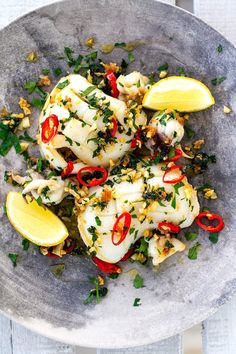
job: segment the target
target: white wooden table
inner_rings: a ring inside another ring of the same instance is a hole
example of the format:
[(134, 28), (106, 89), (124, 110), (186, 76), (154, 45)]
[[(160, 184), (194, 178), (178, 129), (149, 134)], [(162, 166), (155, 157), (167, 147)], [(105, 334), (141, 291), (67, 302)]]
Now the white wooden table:
[[(236, 295), (229, 303), (225, 305), (212, 317), (202, 323), (202, 350), (196, 348), (196, 338), (200, 339), (200, 334), (194, 335), (199, 326), (195, 331), (191, 330), (166, 340), (148, 346), (123, 350), (98, 350), (82, 348), (59, 343), (33, 333), (0, 315), (0, 354), (132, 354), (138, 353), (143, 354), (198, 354), (202, 353), (207, 354), (236, 354)], [(236, 0), (164, 0), (166, 2), (180, 6), (191, 11), (211, 25), (223, 34), (236, 45)], [(36, 8), (57, 1), (55, 0), (0, 0), (0, 29), (11, 21), (23, 14)]]

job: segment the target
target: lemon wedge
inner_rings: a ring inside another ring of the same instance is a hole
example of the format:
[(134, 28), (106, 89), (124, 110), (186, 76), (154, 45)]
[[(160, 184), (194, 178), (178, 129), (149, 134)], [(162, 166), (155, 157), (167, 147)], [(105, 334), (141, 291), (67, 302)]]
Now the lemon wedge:
[(43, 246), (47, 247), (54, 246), (64, 241), (68, 236), (68, 232), (66, 227), (60, 219), (53, 213), (48, 209), (44, 207), (38, 205), (34, 199), (31, 203), (31, 198), (27, 196), (28, 205), (22, 196), (20, 192), (9, 192), (7, 197), (6, 204), (6, 208), (8, 217), (11, 223), (18, 232), (24, 237), (36, 245)]
[(180, 112), (194, 112), (202, 110), (212, 106), (215, 102), (214, 98), (211, 93), (207, 86), (201, 82), (195, 79), (189, 77), (173, 76), (169, 77), (161, 80), (156, 83), (148, 90), (144, 96), (142, 104), (143, 104), (143, 107), (154, 110), (174, 109)]

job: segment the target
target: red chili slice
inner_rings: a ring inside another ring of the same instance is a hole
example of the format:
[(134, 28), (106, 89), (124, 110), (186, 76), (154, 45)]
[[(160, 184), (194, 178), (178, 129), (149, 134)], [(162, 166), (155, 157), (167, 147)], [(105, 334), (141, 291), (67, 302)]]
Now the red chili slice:
[[(65, 247), (63, 250), (67, 253), (65, 254), (70, 254), (76, 247), (76, 242), (74, 242), (72, 241), (70, 246), (69, 247)], [(52, 258), (62, 258), (57, 255), (49, 251), (46, 255), (47, 257)]]
[(169, 169), (168, 168), (165, 172), (163, 176), (163, 182), (169, 184), (174, 184), (178, 183), (183, 180), (183, 178), (186, 176), (183, 174), (179, 177), (175, 179), (170, 180), (166, 179), (166, 176), (172, 171), (176, 169), (182, 169), (182, 166), (175, 165), (171, 166)]
[(105, 75), (107, 77), (109, 84), (109, 85), (111, 89), (111, 95), (115, 98), (117, 98), (119, 95), (119, 91), (117, 87), (117, 82), (116, 82), (117, 80), (115, 75), (113, 71), (112, 70), (108, 70)]
[[(112, 234), (112, 243), (117, 246), (118, 245), (122, 243), (126, 237), (129, 230), (130, 229), (131, 221), (132, 218), (130, 213), (128, 212), (124, 212), (118, 217), (113, 227)], [(118, 241), (114, 241), (117, 236), (118, 233), (120, 236), (119, 240)], [(123, 224), (121, 227), (120, 224), (123, 218), (124, 220)]]
[[(209, 232), (219, 232), (223, 229), (225, 225), (223, 220), (222, 217), (217, 214), (216, 214), (209, 212), (202, 212), (201, 211), (195, 220), (198, 225), (199, 226), (203, 229)], [(211, 225), (207, 225), (203, 223), (202, 223), (201, 219), (204, 218), (204, 217), (211, 221), (216, 220), (218, 221), (218, 224), (215, 226)]]
[(179, 233), (181, 230), (180, 226), (174, 224), (169, 222), (161, 222), (158, 224), (158, 228), (160, 231), (174, 233)]
[(167, 162), (173, 162), (179, 160), (183, 155), (183, 153), (181, 149), (175, 149), (175, 156), (173, 156), (173, 157), (166, 160), (164, 161)]
[(42, 123), (41, 130), (41, 139), (43, 143), (47, 143), (52, 140), (52, 139), (57, 133), (59, 124), (58, 117), (54, 114), (51, 115), (45, 119), (46, 120)]
[(67, 165), (63, 170), (61, 173), (61, 177), (64, 178), (68, 176), (73, 172), (74, 166), (73, 162), (71, 161), (70, 160), (67, 164)]
[(101, 260), (96, 257), (92, 257), (92, 260), (101, 271), (105, 273), (121, 273), (121, 268), (116, 264), (112, 264)]
[(134, 135), (133, 139), (132, 139), (130, 147), (133, 149), (134, 149), (140, 146), (141, 144), (142, 146), (141, 134), (142, 130), (140, 129), (138, 129)]
[[(107, 179), (108, 175), (108, 173), (106, 169), (102, 167), (98, 167), (88, 166), (86, 167), (84, 167), (79, 170), (77, 176), (78, 181), (83, 185), (89, 187), (91, 187), (103, 184)], [(104, 175), (100, 178), (97, 178), (95, 177), (89, 182), (84, 181), (83, 176), (82, 178), (83, 173), (89, 173), (91, 174), (95, 172), (100, 172)]]
[(134, 249), (132, 247), (122, 258), (120, 261), (125, 261), (129, 259), (133, 254), (134, 253)]
[(116, 134), (118, 129), (118, 124), (116, 119), (115, 118), (111, 118), (113, 119), (111, 120), (113, 125), (112, 129), (110, 131), (111, 136), (114, 137), (115, 137)]

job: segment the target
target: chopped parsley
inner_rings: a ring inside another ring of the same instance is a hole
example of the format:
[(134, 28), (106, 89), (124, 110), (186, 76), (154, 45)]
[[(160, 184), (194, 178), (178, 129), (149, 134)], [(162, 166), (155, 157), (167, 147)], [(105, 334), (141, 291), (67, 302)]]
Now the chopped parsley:
[(67, 47), (65, 47), (64, 50), (64, 52), (67, 58), (68, 65), (71, 66), (75, 65), (75, 61), (73, 57), (73, 50), (71, 48)]
[(31, 105), (41, 110), (43, 109), (45, 102), (45, 100), (36, 98), (37, 97), (33, 97), (31, 101)]
[(141, 304), (141, 299), (139, 298), (135, 298), (134, 303), (133, 301), (133, 306), (136, 307), (140, 306)]
[(164, 71), (168, 70), (169, 67), (168, 63), (165, 63), (161, 65), (157, 68), (157, 71), (161, 72), (159, 71)]
[(188, 124), (185, 123), (184, 128), (187, 138), (191, 139), (195, 134), (195, 132), (190, 128)]
[(223, 52), (223, 48), (221, 44), (219, 44), (216, 50), (217, 50), (218, 53), (222, 53)]
[(148, 244), (145, 240), (144, 238), (141, 238), (139, 247), (135, 250), (140, 253), (142, 253), (146, 258), (148, 255)]
[(29, 92), (29, 94), (33, 93), (37, 85), (37, 82), (35, 81), (29, 81), (25, 83), (23, 87)]
[(184, 185), (184, 183), (182, 182), (180, 182), (174, 185), (173, 186), (173, 187), (175, 191), (175, 193), (179, 195), (179, 188), (183, 187)]
[(218, 242), (219, 238), (219, 233), (215, 232), (214, 233), (210, 233), (209, 236), (209, 240), (214, 244), (216, 244)]
[(176, 209), (176, 195), (174, 195), (174, 196), (171, 203), (172, 208)]
[(69, 85), (70, 83), (68, 79), (58, 84), (57, 87), (58, 89), (62, 89)]
[(131, 63), (135, 61), (135, 57), (133, 53), (134, 52), (129, 52), (128, 54), (128, 58)]
[(86, 97), (87, 96), (93, 91), (96, 89), (96, 86), (89, 86), (88, 88), (83, 91), (80, 92), (80, 94), (82, 97)]
[(211, 84), (214, 86), (218, 86), (219, 85), (224, 81), (226, 80), (226, 77), (222, 76), (223, 77), (217, 77), (211, 80)]
[(14, 267), (16, 267), (17, 263), (18, 254), (14, 253), (9, 253), (8, 256), (10, 259)]
[(126, 43), (124, 42), (117, 42), (113, 45), (116, 47), (125, 47), (126, 45)]
[(133, 281), (133, 286), (137, 289), (141, 288), (143, 287), (143, 283), (144, 281), (142, 277), (138, 274), (137, 273)]
[(178, 67), (177, 70), (177, 74), (178, 72), (179, 76), (186, 76), (186, 73), (184, 68), (182, 67)]
[(96, 227), (92, 226), (91, 226), (87, 229), (88, 231), (92, 236), (92, 240), (94, 244), (95, 243), (98, 237), (97, 235), (97, 231)]
[(185, 235), (186, 240), (191, 241), (195, 240), (198, 236), (198, 234), (196, 233), (190, 232), (186, 232)]
[(42, 69), (42, 74), (44, 75), (48, 75), (50, 73), (50, 69), (44, 68), (46, 69)]
[(59, 67), (55, 68), (53, 71), (55, 76), (57, 77), (61, 75), (62, 73), (62, 69)]
[(30, 241), (26, 239), (23, 239), (22, 242), (22, 247), (24, 251), (27, 251), (28, 250), (30, 245)]
[(97, 215), (95, 218), (95, 220), (97, 225), (100, 226), (102, 225), (100, 224), (102, 224), (100, 219)]
[(191, 260), (196, 260), (198, 255), (198, 252), (199, 248), (201, 245), (198, 241), (194, 246), (189, 249), (188, 254), (188, 258)]
[(0, 122), (0, 142), (1, 140), (0, 149), (0, 155), (5, 157), (12, 147), (14, 147), (17, 154), (21, 152), (20, 142), (19, 144), (19, 138), (14, 134), (14, 130), (8, 125), (6, 125)]
[(28, 131), (24, 131), (24, 134), (20, 136), (19, 135), (19, 140), (22, 141), (24, 141), (32, 143), (36, 143), (37, 141), (37, 140), (31, 137), (30, 136), (27, 132)]
[[(95, 289), (90, 290), (89, 294), (84, 303), (86, 305), (92, 303), (96, 298), (96, 303), (99, 304), (100, 302), (101, 297), (105, 297), (107, 295), (108, 291), (108, 289), (100, 284), (104, 284), (104, 279), (99, 276), (97, 277), (92, 277), (91, 276), (90, 281), (95, 287)], [(102, 279), (102, 282), (99, 280)]]
[(35, 199), (38, 205), (41, 206), (42, 206), (43, 202), (42, 203), (42, 199), (40, 195), (37, 199)]

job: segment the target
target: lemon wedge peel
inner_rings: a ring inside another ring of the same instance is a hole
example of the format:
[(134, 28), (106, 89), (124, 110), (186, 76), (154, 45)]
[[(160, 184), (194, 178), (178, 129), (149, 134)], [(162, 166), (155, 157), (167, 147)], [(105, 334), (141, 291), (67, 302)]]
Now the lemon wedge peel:
[(213, 105), (215, 102), (215, 100), (207, 86), (198, 80), (188, 77), (175, 76), (171, 76), (160, 80), (156, 83), (148, 90), (144, 96), (142, 104), (144, 108), (155, 110), (174, 109), (180, 112), (194, 112), (206, 109)]
[(39, 206), (35, 200), (31, 201), (31, 197), (27, 196), (28, 205), (20, 192), (9, 192), (7, 196), (6, 205), (6, 209), (9, 220), (13, 226), (22, 236), (38, 246), (42, 246), (49, 247), (57, 245), (63, 242), (67, 238), (69, 234), (67, 229), (63, 222), (52, 212), (46, 207)]

